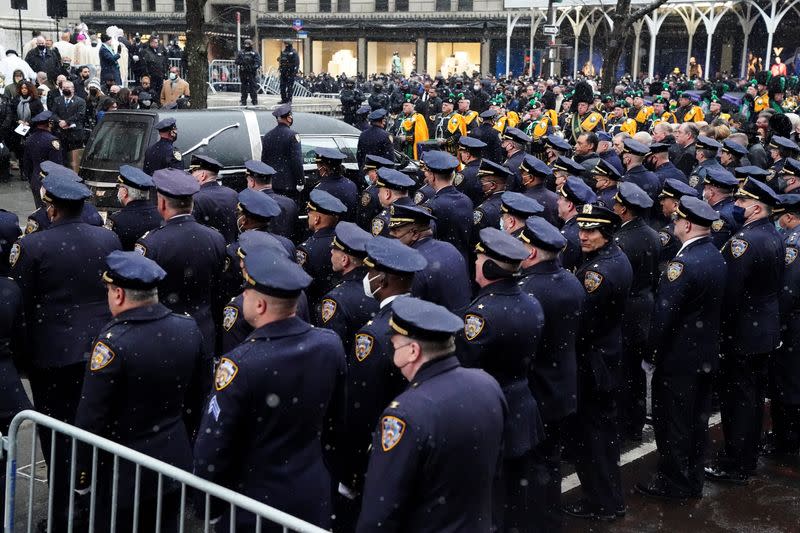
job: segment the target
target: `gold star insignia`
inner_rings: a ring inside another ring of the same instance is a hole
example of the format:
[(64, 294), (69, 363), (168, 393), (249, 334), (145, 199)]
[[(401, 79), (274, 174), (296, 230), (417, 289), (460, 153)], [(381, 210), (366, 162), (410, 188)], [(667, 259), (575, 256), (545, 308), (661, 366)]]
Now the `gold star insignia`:
[(484, 305), (483, 304), (479, 304), (478, 309), (483, 309), (484, 307)]

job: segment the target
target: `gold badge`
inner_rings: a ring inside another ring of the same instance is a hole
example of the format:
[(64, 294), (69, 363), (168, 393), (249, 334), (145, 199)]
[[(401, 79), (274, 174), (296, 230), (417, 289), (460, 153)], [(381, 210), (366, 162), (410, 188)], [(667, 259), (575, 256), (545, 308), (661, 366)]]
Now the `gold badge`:
[(173, 156), (177, 161), (181, 161), (182, 159), (182, 154), (178, 151), (177, 150), (173, 152)]
[(17, 262), (21, 254), (21, 248), (19, 243), (15, 243), (12, 247), (9, 254), (9, 262), (11, 267), (13, 268)]
[(414, 200), (415, 204), (421, 204), (425, 199), (424, 194), (421, 192), (417, 192), (416, 194), (415, 192)]
[(667, 268), (667, 277), (670, 281), (674, 281), (680, 277), (683, 272), (684, 268), (683, 264), (679, 262), (670, 262)]
[(27, 221), (25, 229), (25, 235), (36, 232), (39, 228), (39, 223), (34, 220), (29, 218)]
[(467, 314), (464, 319), (464, 328), (465, 336), (468, 341), (474, 340), (483, 331), (485, 324), (485, 320), (481, 316), (473, 314)]
[(226, 332), (232, 328), (235, 323), (238, 316), (239, 311), (237, 307), (233, 306), (226, 306), (223, 311), (223, 326)]
[(296, 251), (296, 262), (301, 266), (303, 266), (307, 260), (308, 256), (308, 255), (305, 251), (298, 249)]
[(365, 207), (369, 205), (371, 198), (370, 193), (365, 191), (362, 195), (361, 198), (361, 205)]
[(731, 252), (734, 258), (739, 258), (745, 253), (749, 246), (749, 244), (747, 241), (740, 239), (732, 239), (730, 242), (730, 246)]
[(146, 246), (140, 243), (136, 243), (135, 246), (134, 251), (138, 253), (143, 256), (147, 255), (146, 254)]
[(400, 442), (406, 428), (406, 423), (400, 418), (393, 416), (384, 416), (381, 421), (381, 446), (384, 452), (388, 452)]
[(321, 310), (321, 316), (323, 323), (327, 323), (334, 315), (337, 309), (337, 305), (336, 301), (332, 299), (327, 298), (322, 301)]
[(584, 276), (584, 286), (589, 294), (598, 289), (602, 283), (604, 278), (602, 274), (594, 271), (587, 271)]
[(218, 366), (215, 375), (214, 383), (216, 391), (221, 391), (231, 383), (238, 372), (238, 366), (230, 359), (223, 357)]
[(370, 355), (374, 345), (374, 338), (368, 334), (360, 333), (356, 335), (355, 342), (355, 354), (358, 361), (361, 362)]
[(56, 150), (60, 150), (60, 142), (57, 140), (52, 140), (51, 143), (52, 147)]
[(719, 232), (719, 231), (723, 229), (724, 225), (724, 221), (721, 219), (720, 219), (713, 221), (711, 226), (713, 231)]
[(108, 346), (101, 342), (97, 342), (94, 347), (91, 358), (90, 367), (91, 371), (97, 371), (103, 369), (114, 359), (115, 355), (114, 351), (109, 348)]
[(371, 227), (371, 231), (374, 237), (380, 235), (383, 230), (385, 225), (385, 221), (381, 218), (375, 217), (372, 221)]

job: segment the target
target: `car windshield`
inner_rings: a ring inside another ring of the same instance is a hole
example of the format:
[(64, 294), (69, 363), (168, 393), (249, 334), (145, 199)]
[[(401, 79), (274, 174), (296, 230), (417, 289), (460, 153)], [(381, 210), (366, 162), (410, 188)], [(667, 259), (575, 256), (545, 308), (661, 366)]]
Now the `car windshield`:
[(117, 165), (129, 163), (138, 163), (147, 145), (145, 137), (148, 127), (147, 121), (117, 120), (102, 122), (99, 126), (94, 140), (87, 149), (84, 160), (85, 163), (92, 163), (113, 161)]
[(306, 136), (301, 136), (301, 148), (303, 156), (303, 163), (309, 165), (315, 164), (316, 157), (315, 148), (333, 148), (339, 150), (347, 156), (344, 163), (356, 163), (356, 151), (358, 140), (357, 138), (341, 137), (334, 138), (328, 137)]

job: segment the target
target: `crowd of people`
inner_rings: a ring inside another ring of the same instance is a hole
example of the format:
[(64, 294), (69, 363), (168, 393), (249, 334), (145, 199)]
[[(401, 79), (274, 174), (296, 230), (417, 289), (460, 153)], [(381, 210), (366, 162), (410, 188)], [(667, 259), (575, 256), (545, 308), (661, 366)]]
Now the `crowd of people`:
[[(159, 122), (160, 140), (147, 150), (143, 169), (120, 167), (117, 194), (121, 207), (104, 222), (87, 200), (91, 193), (49, 148), (26, 159), (41, 206), (29, 219), (21, 238), (17, 218), (5, 213), (1, 249), (8, 258), (4, 346), (31, 383), (34, 407), (333, 531), (560, 531), (563, 516), (612, 521), (627, 513), (619, 462), (621, 445), (642, 440), (650, 382), (658, 469), (634, 486), (642, 495), (677, 500), (702, 499), (704, 482), (745, 484), (758, 472), (758, 456), (796, 457), (800, 449), (800, 363), (793, 351), (800, 339), (800, 155), (796, 79), (757, 73), (753, 79), (691, 84), (678, 76), (645, 84), (625, 80), (608, 95), (598, 94), (592, 81), (479, 78), (372, 80), (367, 88), (349, 79), (340, 93), (346, 120), (362, 125), (355, 176), (346, 175), (346, 154), (334, 148), (316, 148), (316, 180), (307, 180), (290, 104), (275, 107), (276, 127), (263, 135), (261, 160), (244, 161), (248, 187), (237, 193), (219, 181), (224, 166), (210, 155), (194, 155), (188, 163), (172, 156), (181, 118)], [(55, 521), (67, 512), (69, 446), (41, 434), (45, 459), (56, 446)], [(142, 489), (139, 513), (149, 519), (161, 508), (163, 525), (178, 518), (179, 487), (167, 485), (160, 505), (155, 490)], [(77, 488), (84, 491), (96, 475), (101, 499), (108, 496), (109, 464), (95, 471), (79, 456)], [(561, 505), (561, 461), (574, 463), (583, 497)], [(707, 421), (715, 408), (721, 411), (724, 445), (711, 453)], [(255, 517), (223, 507), (211, 513), (242, 528), (253, 528)], [(56, 111), (39, 110), (31, 120), (42, 132), (63, 124)], [(11, 368), (9, 414), (28, 404)], [(121, 497), (118, 524), (127, 524), (134, 502)], [(766, 398), (770, 398), (771, 433), (762, 434)], [(130, 476), (120, 476), (121, 494), (132, 491)]]

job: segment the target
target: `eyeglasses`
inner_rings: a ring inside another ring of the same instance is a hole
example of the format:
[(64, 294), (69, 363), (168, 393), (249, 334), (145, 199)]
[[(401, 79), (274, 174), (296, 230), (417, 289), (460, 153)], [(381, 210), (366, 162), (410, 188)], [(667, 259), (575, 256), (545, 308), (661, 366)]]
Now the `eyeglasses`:
[(393, 348), (395, 352), (401, 349), (415, 343), (412, 341), (407, 343), (406, 343), (399, 346), (393, 346)]

